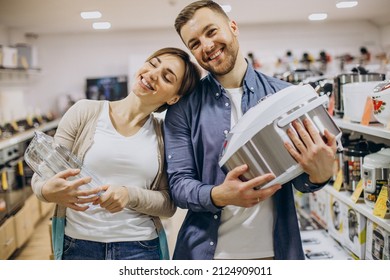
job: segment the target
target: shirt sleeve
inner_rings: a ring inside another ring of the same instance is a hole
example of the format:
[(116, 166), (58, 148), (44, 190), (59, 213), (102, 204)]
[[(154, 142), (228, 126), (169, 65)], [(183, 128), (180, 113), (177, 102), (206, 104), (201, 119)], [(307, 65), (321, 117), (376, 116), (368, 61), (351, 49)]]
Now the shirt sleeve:
[(313, 192), (317, 191), (321, 189), (327, 184), (328, 184), (329, 180), (323, 183), (319, 184), (315, 184), (311, 183), (309, 179), (309, 175), (307, 173), (303, 173), (303, 174), (299, 176), (292, 181), (295, 188), (299, 191), (303, 193)]
[(164, 126), (164, 131), (167, 167), (168, 179), (172, 197), (176, 205), (184, 209), (189, 209), (195, 212), (200, 212), (205, 211), (214, 213), (220, 211), (220, 208), (214, 205), (211, 199), (211, 191), (214, 186), (201, 182), (199, 173), (196, 164), (197, 159), (192, 142), (191, 131), (191, 121), (189, 116), (184, 108), (183, 103), (179, 102), (168, 109), (165, 119)]

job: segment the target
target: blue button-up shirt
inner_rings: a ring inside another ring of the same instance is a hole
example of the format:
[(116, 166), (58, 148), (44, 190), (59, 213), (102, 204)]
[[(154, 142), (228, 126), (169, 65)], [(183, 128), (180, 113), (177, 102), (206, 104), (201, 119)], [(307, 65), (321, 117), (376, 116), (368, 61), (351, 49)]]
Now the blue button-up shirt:
[[(231, 127), (231, 103), (222, 85), (209, 74), (202, 80), (198, 89), (192, 94), (183, 98), (177, 103), (169, 108), (165, 118), (165, 141), (168, 176), (173, 200), (180, 208), (189, 209), (179, 232), (173, 259), (213, 259), (218, 239), (218, 231), (222, 209), (214, 205), (211, 199), (211, 191), (213, 187), (222, 183), (225, 179), (225, 175), (218, 164), (225, 136)], [(292, 184), (302, 192), (315, 191), (321, 187), (309, 183), (308, 174), (303, 174), (292, 182), (287, 183), (273, 196), (275, 208), (274, 249), (276, 259), (304, 259), (294, 202)], [(249, 63), (243, 82), (243, 94), (241, 104), (243, 114), (263, 97), (276, 92), (290, 85), (290, 84), (275, 78), (267, 76), (254, 70)]]

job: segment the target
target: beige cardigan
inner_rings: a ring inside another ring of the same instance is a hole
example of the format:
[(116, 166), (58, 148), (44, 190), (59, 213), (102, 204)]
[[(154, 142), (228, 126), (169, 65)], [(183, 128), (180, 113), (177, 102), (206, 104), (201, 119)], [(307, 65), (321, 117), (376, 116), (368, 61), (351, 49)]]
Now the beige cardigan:
[[(64, 146), (71, 150), (82, 162), (87, 151), (92, 145), (98, 119), (103, 107), (104, 101), (87, 100), (85, 99), (79, 101), (75, 104), (65, 113), (58, 126), (55, 136), (55, 142)], [(153, 218), (158, 232), (162, 226), (159, 217), (172, 217), (176, 210), (176, 207), (171, 200), (164, 162), (164, 146), (162, 128), (162, 121), (153, 116), (153, 121), (158, 141), (159, 147), (158, 159), (159, 165), (158, 173), (151, 186), (150, 190), (127, 185), (130, 200), (127, 207), (138, 212), (149, 215)], [(36, 196), (42, 201), (46, 201), (42, 195), (42, 187), (45, 182), (35, 173), (32, 179), (32, 188)], [(54, 216), (63, 217), (65, 216), (66, 207), (60, 205), (56, 205)]]

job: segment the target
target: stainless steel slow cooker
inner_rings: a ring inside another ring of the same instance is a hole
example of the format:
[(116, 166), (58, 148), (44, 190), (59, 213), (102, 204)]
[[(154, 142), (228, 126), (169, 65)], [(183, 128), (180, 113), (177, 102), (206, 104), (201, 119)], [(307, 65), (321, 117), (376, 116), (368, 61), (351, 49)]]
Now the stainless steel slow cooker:
[(228, 134), (224, 144), (224, 148), (222, 154), (219, 164), (222, 169), (227, 172), (242, 164), (247, 164), (249, 168), (247, 172), (243, 175), (243, 180), (248, 180), (260, 175), (267, 173), (272, 173), (277, 177), (262, 187), (265, 188), (275, 184), (283, 184), (303, 173), (303, 169), (288, 152), (284, 145), (285, 141), (292, 143), (286, 132), (288, 128), (294, 129), (291, 123), (295, 120), (301, 121), (305, 118), (311, 120), (314, 125), (322, 135), (325, 128), (331, 133), (335, 135), (340, 149), (342, 148), (340, 140), (342, 133), (328, 113), (323, 105), (327, 102), (328, 98), (326, 95), (319, 97), (313, 88), (309, 85), (293, 85), (267, 97), (249, 110), (232, 129)]
[(333, 91), (334, 89), (335, 109), (335, 114), (342, 118), (344, 115), (343, 90), (344, 85), (351, 83), (357, 83), (372, 82), (377, 81), (379, 82), (385, 80), (385, 74), (379, 73), (371, 73), (367, 72), (364, 68), (360, 67), (355, 67), (351, 73), (344, 73), (339, 75), (334, 78), (334, 84)]

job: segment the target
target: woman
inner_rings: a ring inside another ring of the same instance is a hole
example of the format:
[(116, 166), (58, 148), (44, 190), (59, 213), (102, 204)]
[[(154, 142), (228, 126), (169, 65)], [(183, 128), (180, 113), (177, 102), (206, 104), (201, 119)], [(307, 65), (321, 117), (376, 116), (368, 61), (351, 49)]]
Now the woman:
[[(153, 53), (135, 75), (135, 80), (128, 96), (119, 101), (80, 100), (67, 111), (60, 122), (55, 137), (55, 141), (71, 150), (96, 177), (106, 185), (88, 190), (82, 190), (78, 187), (89, 182), (90, 178), (71, 180), (66, 179), (78, 174), (79, 170), (65, 170), (45, 182), (34, 173), (32, 184), (34, 192), (40, 200), (57, 203), (55, 214), (55, 218), (66, 216), (65, 236), (62, 243), (61, 234), (52, 235), (55, 244), (60, 240), (59, 246), (54, 246), (55, 258), (70, 259), (159, 259), (163, 257), (160, 251), (158, 234), (163, 231), (159, 216), (171, 217), (175, 212), (176, 208), (171, 200), (164, 167), (164, 151), (161, 122), (153, 116), (152, 112), (160, 112), (176, 102), (184, 95), (193, 91), (200, 78), (200, 72), (185, 51), (175, 48), (164, 48)], [(95, 204), (101, 207), (90, 207)]]

